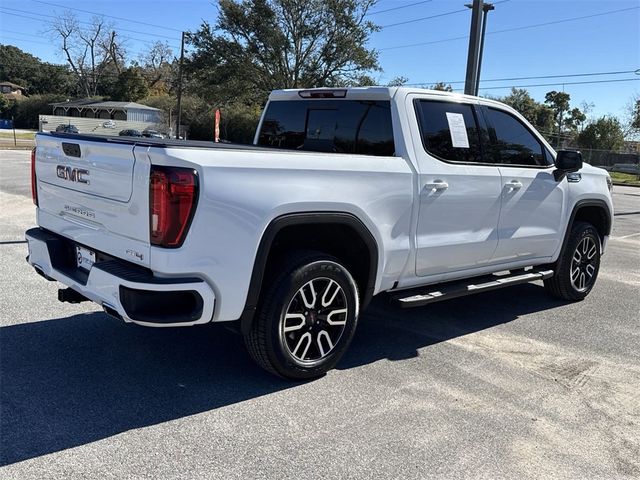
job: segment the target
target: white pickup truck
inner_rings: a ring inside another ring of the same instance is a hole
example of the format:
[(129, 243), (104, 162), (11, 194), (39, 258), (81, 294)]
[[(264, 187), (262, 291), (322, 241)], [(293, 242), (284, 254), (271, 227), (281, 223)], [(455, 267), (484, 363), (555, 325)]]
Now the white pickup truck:
[(542, 279), (550, 293), (568, 300), (582, 300), (593, 288), (612, 224), (611, 181), (606, 171), (583, 164), (579, 151), (555, 151), (518, 112), (496, 101), (417, 88), (371, 88), (273, 91), (265, 108), (252, 146), (54, 133), (38, 133), (32, 163), (33, 194), (39, 227), (27, 231), (30, 264), (44, 277), (70, 287), (58, 291), (61, 302), (95, 301), (111, 316), (140, 325), (170, 327), (235, 321), (253, 358), (266, 370), (284, 377), (298, 379), (317, 377), (335, 366), (353, 337), (359, 314), (375, 294), (384, 293), (401, 307), (421, 306), (439, 300)]

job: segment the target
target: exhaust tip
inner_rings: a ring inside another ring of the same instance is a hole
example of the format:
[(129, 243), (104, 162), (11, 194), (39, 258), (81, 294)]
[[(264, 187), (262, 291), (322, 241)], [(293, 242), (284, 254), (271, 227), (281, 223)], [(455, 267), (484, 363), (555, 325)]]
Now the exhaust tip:
[[(37, 274), (49, 281), (54, 281), (56, 280), (52, 278), (45, 274), (43, 268), (36, 264), (33, 264), (33, 267)], [(27, 259), (29, 258), (28, 256)]]

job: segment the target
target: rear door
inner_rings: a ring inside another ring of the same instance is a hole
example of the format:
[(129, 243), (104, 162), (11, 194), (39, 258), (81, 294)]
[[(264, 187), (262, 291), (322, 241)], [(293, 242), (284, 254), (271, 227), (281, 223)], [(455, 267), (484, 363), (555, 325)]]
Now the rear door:
[(498, 164), (502, 178), (502, 198), (500, 219), (498, 227), (498, 245), (494, 261), (501, 262), (515, 261), (552, 256), (559, 245), (562, 234), (562, 223), (567, 184), (566, 180), (558, 182), (554, 177), (553, 160), (550, 153), (541, 141), (523, 121), (508, 111), (491, 107), (482, 107), (488, 125), (489, 139), (486, 149), (486, 155), (493, 162)]
[(149, 265), (149, 162), (146, 147), (137, 147), (134, 153), (134, 144), (108, 141), (104, 139), (86, 138), (60, 135), (38, 134), (36, 141), (36, 173), (38, 188), (38, 224), (42, 227), (71, 239), (80, 244), (145, 266)]
[(414, 111), (418, 121), (417, 129), (419, 133), (413, 142), (419, 169), (419, 209), (417, 231), (416, 273), (420, 276), (443, 274), (485, 266), (491, 261), (498, 242), (497, 229), (500, 210), (501, 177), (497, 166), (483, 163), (481, 140), (486, 134), (482, 119), (477, 115), (474, 104), (470, 103), (410, 96), (407, 105), (408, 111)]

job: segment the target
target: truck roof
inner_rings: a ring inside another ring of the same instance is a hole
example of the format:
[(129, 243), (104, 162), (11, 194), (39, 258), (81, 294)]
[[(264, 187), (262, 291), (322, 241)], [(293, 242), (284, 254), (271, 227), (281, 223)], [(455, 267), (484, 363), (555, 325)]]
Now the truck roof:
[[(307, 98), (344, 98), (358, 100), (389, 100), (398, 94), (417, 93), (427, 93), (440, 96), (444, 98), (467, 99), (479, 99), (479, 97), (472, 96), (459, 93), (413, 87), (395, 87), (370, 86), (366, 87), (330, 87), (299, 89), (285, 89), (272, 91), (268, 100), (280, 101), (289, 100), (303, 100)], [(335, 97), (325, 96), (330, 94), (335, 91)]]

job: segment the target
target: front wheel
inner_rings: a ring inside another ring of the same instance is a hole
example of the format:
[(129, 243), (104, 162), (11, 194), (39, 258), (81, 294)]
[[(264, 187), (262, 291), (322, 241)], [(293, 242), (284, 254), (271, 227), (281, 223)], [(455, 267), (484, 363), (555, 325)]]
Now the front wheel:
[(250, 331), (245, 337), (245, 343), (252, 358), (264, 369), (279, 376), (292, 379), (308, 379), (321, 376), (334, 367), (346, 350), (355, 332), (359, 309), (359, 298), (356, 284), (350, 272), (335, 258), (318, 252), (294, 252), (282, 261), (278, 273), (270, 278), (261, 297), (257, 314)]
[(545, 281), (545, 286), (550, 293), (559, 298), (572, 301), (583, 300), (589, 293), (594, 286), (599, 271), (601, 250), (600, 238), (598, 232), (591, 224), (584, 222), (578, 222), (573, 225), (567, 242), (556, 264), (556, 270), (554, 276)]

